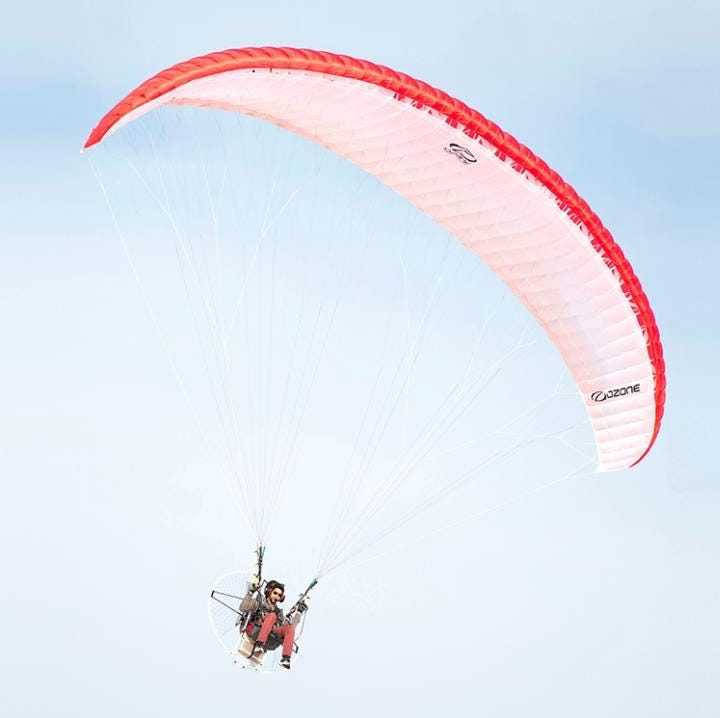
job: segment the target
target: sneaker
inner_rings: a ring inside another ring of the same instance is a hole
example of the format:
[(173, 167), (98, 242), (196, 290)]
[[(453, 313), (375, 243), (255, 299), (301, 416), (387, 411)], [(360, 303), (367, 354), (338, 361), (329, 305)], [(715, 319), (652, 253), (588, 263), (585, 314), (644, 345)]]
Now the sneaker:
[(254, 644), (252, 653), (264, 653), (265, 651), (265, 645), (264, 643), (260, 641), (256, 641)]
[(290, 661), (290, 656), (282, 656), (281, 660), (280, 661), (280, 666), (284, 668), (289, 670), (291, 668)]

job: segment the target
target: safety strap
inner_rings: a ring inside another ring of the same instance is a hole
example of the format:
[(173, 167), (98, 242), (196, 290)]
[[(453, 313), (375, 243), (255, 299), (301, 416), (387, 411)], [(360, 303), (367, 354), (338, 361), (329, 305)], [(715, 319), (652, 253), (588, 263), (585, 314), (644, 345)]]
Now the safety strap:
[(259, 544), (256, 550), (257, 560), (257, 574), (260, 584), (262, 584), (262, 572), (263, 562), (265, 550), (265, 546)]

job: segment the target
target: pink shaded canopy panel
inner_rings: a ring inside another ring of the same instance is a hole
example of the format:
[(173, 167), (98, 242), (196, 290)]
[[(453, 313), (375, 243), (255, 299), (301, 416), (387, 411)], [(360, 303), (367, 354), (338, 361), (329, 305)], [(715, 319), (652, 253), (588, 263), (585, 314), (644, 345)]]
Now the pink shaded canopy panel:
[(595, 435), (599, 471), (619, 470), (636, 464), (647, 454), (659, 431), (665, 399), (665, 372), (659, 333), (647, 297), (619, 246), (584, 200), (537, 156), (479, 113), (441, 91), (411, 77), (373, 63), (331, 53), (287, 48), (244, 48), (205, 55), (166, 69), (139, 86), (105, 115), (86, 140), (86, 149), (145, 113), (163, 105), (193, 105), (239, 112), (261, 118), (315, 141), (363, 168), (439, 223), (497, 273), (533, 315), (560, 352), (580, 391)]

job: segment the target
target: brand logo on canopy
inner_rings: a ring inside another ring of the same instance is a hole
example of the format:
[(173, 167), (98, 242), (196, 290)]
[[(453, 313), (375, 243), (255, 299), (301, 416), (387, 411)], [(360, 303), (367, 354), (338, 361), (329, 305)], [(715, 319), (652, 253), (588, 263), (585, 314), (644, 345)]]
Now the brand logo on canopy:
[(443, 148), (445, 151), (456, 156), (458, 160), (464, 164), (471, 164), (477, 162), (477, 159), (470, 150), (456, 143), (451, 142)]
[(640, 391), (640, 383), (626, 386), (605, 391), (596, 391), (591, 394), (590, 397), (593, 402), (600, 403), (607, 400), (637, 393)]

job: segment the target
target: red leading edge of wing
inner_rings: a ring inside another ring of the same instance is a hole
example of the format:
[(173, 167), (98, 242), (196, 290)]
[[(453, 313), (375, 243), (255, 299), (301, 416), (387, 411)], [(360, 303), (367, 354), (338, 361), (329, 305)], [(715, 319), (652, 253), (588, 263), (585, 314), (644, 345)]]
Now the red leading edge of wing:
[(662, 347), (656, 322), (647, 297), (630, 264), (608, 230), (586, 202), (553, 170), (530, 150), (480, 113), (442, 91), (402, 73), (374, 63), (342, 55), (305, 49), (263, 47), (235, 49), (200, 56), (165, 69), (136, 88), (106, 114), (86, 139), (85, 150), (99, 143), (118, 121), (141, 106), (193, 80), (233, 70), (257, 68), (274, 68), (316, 72), (354, 79), (383, 87), (397, 96), (445, 115), (448, 123), (461, 128), (469, 136), (482, 139), (496, 148), (497, 154), (512, 161), (512, 166), (519, 172), (530, 175), (553, 194), (559, 207), (578, 225), (582, 225), (589, 235), (593, 246), (619, 278), (622, 289), (633, 307), (639, 324), (647, 340), (648, 353), (655, 374), (655, 423), (652, 437), (644, 453), (635, 463), (639, 463), (650, 450), (658, 434), (664, 410), (666, 381)]

